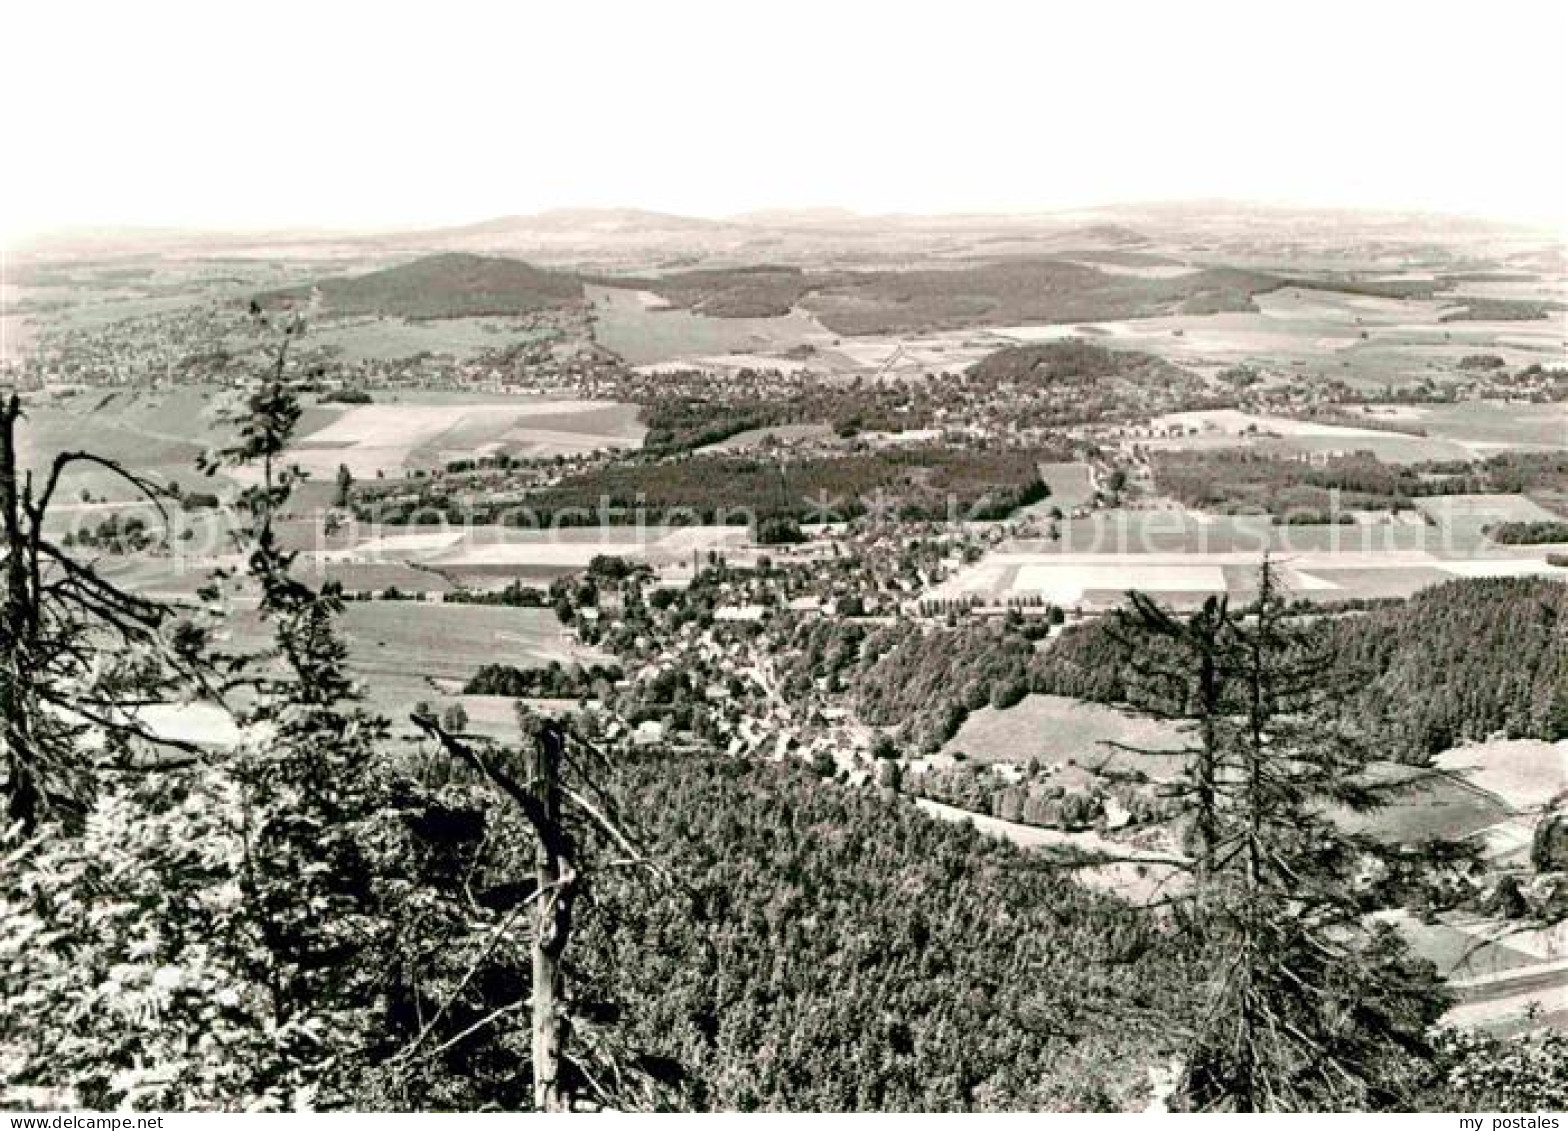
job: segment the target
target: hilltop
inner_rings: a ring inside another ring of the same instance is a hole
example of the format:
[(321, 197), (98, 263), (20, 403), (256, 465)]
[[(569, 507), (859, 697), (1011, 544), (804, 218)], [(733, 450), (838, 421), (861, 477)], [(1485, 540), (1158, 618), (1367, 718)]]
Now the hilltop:
[(257, 300), (269, 304), (312, 297), (326, 313), (342, 315), (376, 315), (420, 319), (512, 315), (574, 306), (583, 300), (583, 284), (575, 275), (542, 269), (520, 260), (453, 252), (419, 258), (408, 263), (355, 276), (323, 278), (314, 284), (272, 292)]
[(1022, 398), (1031, 419), (1060, 421), (1076, 419), (1107, 419), (1138, 414), (1158, 405), (1199, 403), (1213, 391), (1201, 375), (1149, 353), (1126, 349), (1111, 349), (1080, 339), (1068, 339), (1006, 347), (988, 355), (970, 367), (966, 376), (976, 387), (993, 390), (991, 396), (1014, 395)]
[(1163, 359), (1139, 351), (1112, 349), (1078, 339), (1069, 339), (1009, 347), (988, 355), (969, 369), (971, 376), (988, 383), (1004, 384), (1034, 382), (1062, 385), (1096, 385), (1108, 379), (1162, 386), (1192, 381), (1194, 375)]

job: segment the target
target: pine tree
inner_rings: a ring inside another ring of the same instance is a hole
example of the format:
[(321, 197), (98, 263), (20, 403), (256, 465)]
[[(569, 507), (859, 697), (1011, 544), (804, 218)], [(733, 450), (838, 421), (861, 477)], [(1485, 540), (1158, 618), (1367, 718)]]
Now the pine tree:
[(1140, 597), (1122, 624), (1144, 634), (1150, 646), (1137, 666), (1150, 713), (1193, 720), (1199, 732), (1185, 808), (1197, 832), (1191, 896), (1195, 911), (1183, 918), (1214, 956), (1215, 966), (1188, 1046), (1180, 1091), (1189, 1107), (1238, 1111), (1385, 1108), (1404, 1105), (1429, 1074), (1432, 1056), (1426, 1033), (1448, 1002), (1429, 964), (1415, 961), (1390, 927), (1370, 923), (1351, 880), (1359, 864), (1379, 846), (1342, 830), (1331, 817), (1337, 809), (1370, 810), (1385, 799), (1362, 775), (1368, 756), (1359, 736), (1341, 723), (1336, 708), (1351, 690), (1344, 672), (1310, 629), (1292, 617), (1273, 565), (1264, 560), (1254, 602), (1236, 612), (1215, 601), (1184, 621)]
[(352, 491), (354, 484), (354, 478), (346, 464), (340, 464), (337, 471), (335, 483), (334, 506), (346, 508), (352, 504)]
[(334, 623), (343, 610), (341, 589), (330, 581), (317, 590), (292, 575), (296, 554), (282, 547), (275, 528), (276, 516), (303, 475), (283, 460), (302, 409), (288, 378), (288, 346), (304, 329), (296, 320), (286, 327), (274, 367), (231, 416), (239, 439), (203, 460), (206, 471), (259, 464), (260, 482), (242, 491), (237, 508), (244, 520), (235, 534), (247, 564), (239, 584), (257, 591), (261, 618), (271, 628), (272, 649), (250, 663), (254, 703), (238, 719), (246, 737), (232, 770), (243, 791), (244, 887), (270, 959), (266, 973), (276, 1027), (294, 1038), (304, 1078), (318, 1085), (332, 1056), (327, 1036), (350, 1042), (368, 1025), (374, 972), (356, 957), (378, 916), (372, 866), (361, 843), (379, 805), (373, 763), (388, 726), (364, 708), (346, 668), (348, 650)]
[[(1130, 666), (1130, 695), (1138, 709), (1154, 717), (1191, 724), (1197, 742), (1182, 749), (1187, 756), (1187, 773), (1182, 788), (1191, 825), (1191, 849), (1199, 879), (1212, 872), (1219, 839), (1218, 776), (1225, 738), (1226, 652), (1231, 621), (1226, 597), (1209, 597), (1199, 609), (1182, 619), (1143, 594), (1133, 592), (1127, 607), (1117, 612), (1111, 633), (1126, 647)], [(1118, 742), (1118, 746), (1138, 754), (1153, 752)]]

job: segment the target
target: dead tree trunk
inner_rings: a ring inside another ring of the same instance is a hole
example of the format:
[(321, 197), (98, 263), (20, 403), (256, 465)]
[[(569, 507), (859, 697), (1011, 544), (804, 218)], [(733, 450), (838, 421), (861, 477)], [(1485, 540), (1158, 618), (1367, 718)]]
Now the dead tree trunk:
[[(113, 461), (82, 450), (56, 453), (36, 495), (31, 472), (20, 469), (16, 428), (24, 413), (15, 393), (0, 401), (0, 527), (4, 558), (0, 571), (0, 737), (6, 821), (30, 830), (53, 813), (79, 814), (91, 800), (93, 749), (120, 748), (132, 741), (197, 756), (201, 749), (185, 740), (157, 735), (124, 709), (155, 696), (208, 687), (200, 654), (171, 647), (160, 631), (173, 614), (173, 606), (125, 591), (98, 574), (92, 564), (79, 561), (45, 535), (50, 506), (66, 474), (76, 466), (93, 466), (118, 477), (152, 502), (167, 525), (164, 488)], [(114, 658), (125, 646), (136, 646), (159, 658), (158, 672), (137, 671), (133, 686), (106, 693), (95, 678), (106, 658)], [(86, 738), (90, 731), (109, 741), (96, 743)]]
[(3, 526), (5, 557), (3, 606), (0, 610), (0, 710), (0, 725), (4, 732), (7, 785), (7, 821), (30, 829), (37, 821), (41, 798), (31, 759), (31, 744), (27, 732), (30, 716), (23, 683), (31, 667), (28, 660), (29, 627), (32, 622), (29, 561), (25, 549), (15, 432), (21, 412), (19, 400), (13, 393), (0, 408), (0, 522)]
[[(536, 848), (536, 879), (537, 883), (536, 924), (533, 947), (532, 1030), (533, 1089), (536, 1109), (546, 1112), (563, 1112), (571, 1108), (560, 1076), (565, 1017), (563, 955), (569, 940), (575, 878), (572, 861), (563, 855), (564, 836), (539, 836)], [(558, 727), (548, 724), (541, 726), (534, 740), (530, 786), (545, 825), (559, 831), (561, 825), (560, 771), (564, 743)]]
[[(530, 718), (524, 726), (533, 742), (527, 761), (528, 781), (520, 782), (478, 748), (451, 734), (426, 714), (409, 717), (418, 728), (442, 744), (448, 753), (470, 765), (518, 805), (535, 835), (535, 900), (531, 998), (533, 1098), (538, 1111), (561, 1112), (572, 1111), (574, 1079), (563, 1076), (562, 1065), (570, 1058), (566, 1050), (573, 1036), (563, 957), (570, 940), (575, 900), (590, 869), (588, 847), (569, 830), (566, 813), (569, 808), (579, 821), (608, 840), (617, 850), (616, 866), (641, 866), (661, 874), (620, 827), (613, 813), (565, 780), (567, 742), (582, 746), (556, 719)], [(594, 1084), (600, 1103), (609, 1097)]]

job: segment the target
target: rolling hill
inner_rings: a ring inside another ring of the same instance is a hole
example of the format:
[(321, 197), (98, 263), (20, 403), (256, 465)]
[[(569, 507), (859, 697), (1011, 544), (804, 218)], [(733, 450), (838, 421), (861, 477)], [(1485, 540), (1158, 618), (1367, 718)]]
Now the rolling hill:
[(982, 358), (969, 369), (969, 376), (990, 385), (1049, 385), (1063, 388), (1104, 391), (1107, 387), (1125, 385), (1132, 392), (1185, 387), (1197, 392), (1205, 386), (1197, 375), (1161, 358), (1138, 351), (1108, 348), (1079, 339), (1069, 339), (1006, 347)]
[(513, 315), (574, 306), (583, 301), (583, 284), (575, 275), (542, 269), (519, 260), (455, 252), (428, 256), (403, 264), (359, 275), (324, 278), (309, 286), (271, 292), (257, 299), (265, 305), (281, 305), (307, 300), (318, 302), (323, 313), (342, 315), (374, 315), (421, 319)]
[(845, 334), (917, 332), (940, 329), (1134, 318), (1176, 313), (1196, 314), (1253, 310), (1253, 295), (1280, 287), (1278, 278), (1258, 272), (1213, 267), (1155, 279), (1118, 273), (1066, 258), (1034, 256), (990, 260), (952, 266), (866, 271), (806, 271), (790, 266), (764, 265), (683, 271), (652, 278), (606, 279), (607, 283), (654, 291), (672, 304), (714, 317), (762, 317), (783, 315), (799, 304), (812, 312), (828, 329)]
[(1144, 278), (1110, 273), (1085, 264), (1054, 258), (1019, 258), (958, 268), (868, 272), (849, 277), (808, 296), (806, 304), (828, 328), (847, 334), (918, 331), (931, 329), (1109, 320), (1177, 313), (1199, 314), (1253, 309), (1253, 295), (1276, 288), (1279, 280), (1259, 272), (1213, 268), (1165, 278)]

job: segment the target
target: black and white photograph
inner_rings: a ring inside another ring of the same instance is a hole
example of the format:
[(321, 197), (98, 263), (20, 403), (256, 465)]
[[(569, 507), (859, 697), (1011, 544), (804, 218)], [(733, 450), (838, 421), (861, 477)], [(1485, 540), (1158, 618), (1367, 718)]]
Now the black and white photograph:
[(6, 1128), (157, 1129), (199, 1114), (756, 1113), (1425, 1113), (1445, 1131), (1561, 1130), (1568, 1097), (1568, 11), (1562, 0), (1038, 3), (398, 3), (13, 0), (0, 21), (0, 1117)]

